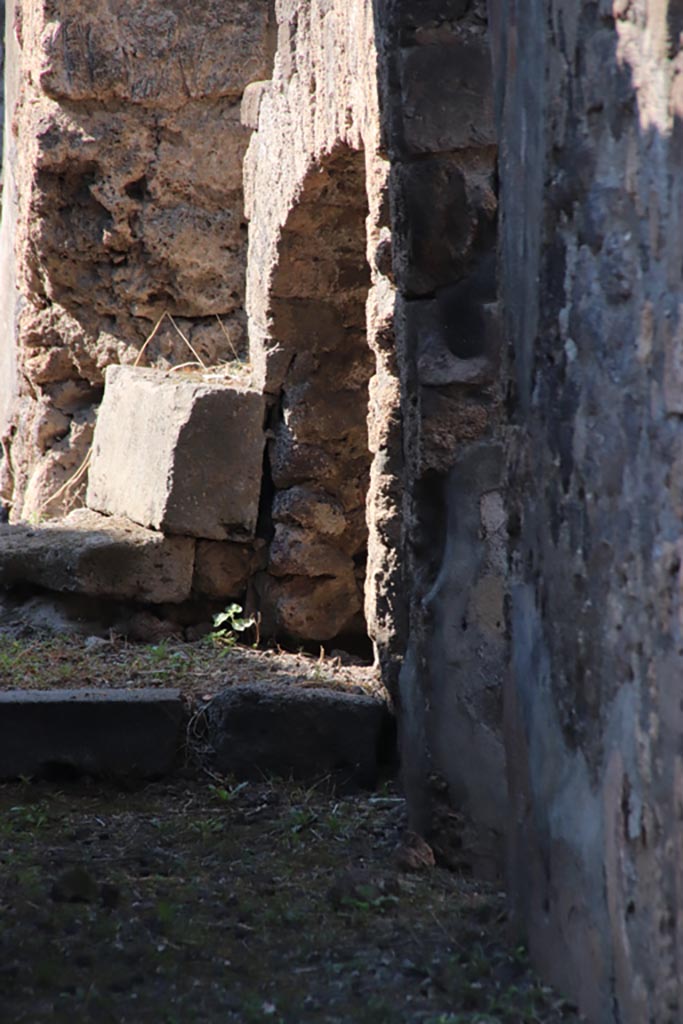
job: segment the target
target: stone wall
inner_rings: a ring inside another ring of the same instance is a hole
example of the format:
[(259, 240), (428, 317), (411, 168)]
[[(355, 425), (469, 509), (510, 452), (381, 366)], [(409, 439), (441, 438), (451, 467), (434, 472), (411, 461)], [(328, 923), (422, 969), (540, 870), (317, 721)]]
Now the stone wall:
[[(356, 610), (349, 554), (364, 585), (366, 621), (387, 683), (399, 705), (405, 770), (415, 826), (431, 834), (445, 860), (456, 858), (452, 809), (464, 809), (491, 829), (497, 847), (506, 809), (501, 731), (501, 680), (504, 661), (505, 519), (500, 492), (503, 467), (500, 375), (495, 276), (496, 201), (492, 90), (485, 10), (481, 4), (356, 3), (282, 2), (277, 5), (278, 45), (272, 81), (249, 87), (244, 113), (256, 130), (246, 159), (245, 182), (250, 231), (247, 307), (252, 361), (272, 401), (270, 471), (277, 497), (269, 573), (283, 578), (264, 595), (281, 625), (306, 596), (319, 608), (329, 594), (344, 601), (345, 615)], [(341, 544), (328, 533), (333, 509), (340, 514)], [(313, 525), (321, 501), (328, 518), (322, 535)], [(367, 544), (357, 522), (365, 504)]]
[(461, 839), (451, 811), (458, 807), (490, 830), (489, 840), (477, 851), (478, 870), (498, 851), (506, 813), (501, 690), (506, 653), (505, 618), (506, 520), (501, 493), (504, 459), (502, 402), (505, 365), (501, 359), (496, 298), (496, 158), (491, 70), (485, 4), (456, 2), (419, 4), (390, 0), (377, 8), (383, 41), (382, 90), (391, 174), (393, 262), (397, 293), (395, 322), (401, 381), (404, 455), (402, 556), (407, 604), (407, 646), (399, 684), (404, 767), (416, 827), (430, 833), (444, 861), (461, 858)]
[[(7, 163), (13, 184), (3, 229), (18, 281), (5, 287), (8, 329), (0, 352), (18, 371), (6, 427), (3, 494), (16, 520), (53, 516), (84, 499), (85, 477), (69, 482), (89, 451), (107, 365), (137, 361), (162, 369), (188, 360), (181, 332), (206, 363), (219, 363), (241, 349), (246, 224), (242, 215), (242, 157), (251, 131), (243, 184), (250, 243), (246, 284), (251, 387), (266, 396), (266, 454), (257, 522), (243, 539), (139, 509), (169, 503), (169, 434), (123, 388), (151, 388), (151, 377), (109, 373), (121, 393), (105, 403), (88, 501), (99, 513), (123, 515), (148, 529), (197, 537), (192, 595), (244, 597), (262, 617), (262, 633), (314, 644), (343, 639), (368, 648), (368, 634), (399, 712), (413, 826), (430, 835), (445, 862), (462, 857), (453, 811), (464, 810), (500, 840), (505, 808), (500, 679), (504, 662), (505, 519), (501, 497), (503, 363), (499, 352), (495, 282), (496, 193), (491, 81), (485, 11), (480, 0), (420, 4), (399, 0), (278, 0), (271, 24), (268, 3), (202, 4), (200, 15), (184, 0), (138, 4), (21, 1), (12, 23), (9, 81), (21, 85), (12, 115), (19, 145)], [(153, 498), (125, 486), (133, 451), (141, 478), (159, 478)], [(142, 431), (168, 458), (154, 467), (138, 457)], [(162, 374), (158, 397), (177, 391)], [(260, 458), (260, 436), (249, 449)]]
[[(17, 0), (7, 34), (3, 216), (0, 232), (0, 422), (5, 423), (1, 491), (16, 518), (56, 514), (80, 498), (79, 487), (63, 488), (88, 451), (107, 364), (133, 363), (156, 325), (143, 361), (161, 369), (187, 359), (181, 331), (204, 361), (216, 365), (242, 351), (247, 317), (252, 379), (232, 389), (252, 406), (249, 528), (227, 534), (221, 501), (211, 529), (183, 521), (180, 538), (163, 535), (170, 514), (148, 517), (141, 531), (86, 511), (63, 522), (98, 549), (79, 563), (84, 593), (113, 594), (114, 583), (92, 569), (129, 555), (117, 596), (152, 603), (127, 535), (153, 560), (171, 558), (164, 600), (230, 596), (247, 588), (268, 633), (313, 642), (370, 637), (397, 708), (412, 827), (428, 835), (443, 863), (495, 869), (501, 833), (508, 824), (508, 875), (515, 920), (541, 970), (600, 1024), (675, 1024), (683, 1013), (680, 905), (683, 899), (682, 623), (683, 415), (683, 64), (681, 7), (673, 0), (488, 0), (496, 89), (491, 80), (486, 14), (481, 0), (288, 0), (231, 3)], [(11, 551), (14, 576), (56, 588), (53, 558), (63, 546), (58, 528), (23, 532), (38, 553), (33, 575)], [(500, 283), (496, 281), (497, 136), (501, 145)], [(484, 829), (473, 849), (463, 849), (462, 809)], [(213, 469), (182, 497), (183, 510), (212, 489)], [(222, 435), (210, 422), (213, 458), (222, 466)], [(92, 502), (107, 514), (117, 508), (93, 486)], [(67, 566), (63, 589), (81, 585)], [(250, 221), (245, 315), (246, 218)], [(112, 411), (114, 448), (123, 445)]]
[(400, 458), (399, 395), (393, 338), (394, 292), (386, 272), (389, 219), (387, 188), (388, 166), (381, 154), (375, 33), (372, 5), (365, 0), (348, 3), (277, 3), (278, 43), (272, 80), (250, 88), (245, 99), (245, 115), (256, 128), (245, 162), (245, 192), (250, 231), (247, 301), (251, 360), (258, 379), (272, 400), (269, 470), (275, 497), (269, 575), (262, 588), (262, 604), (276, 626), (298, 634), (315, 627), (321, 640), (338, 632), (366, 632), (361, 614), (364, 588), (367, 619), (386, 663), (396, 654), (396, 605), (400, 589), (397, 550), (399, 505), (397, 471)]
[[(0, 424), (7, 422), (11, 405), (16, 395), (17, 383), (15, 348), (12, 342), (14, 327), (14, 308), (16, 295), (15, 264), (13, 249), (17, 202), (15, 178), (16, 156), (16, 143), (12, 133), (12, 121), (18, 93), (16, 40), (13, 27), (13, 5), (2, 5), (2, 23), (5, 28), (3, 55), (3, 80), (2, 84), (3, 130), (2, 199), (0, 226), (0, 339), (7, 339), (0, 343)], [(0, 444), (0, 495), (3, 489), (3, 472), (7, 464), (7, 452)]]
[(192, 359), (179, 335), (181, 331), (205, 363), (214, 365), (244, 351), (244, 274), (247, 230), (242, 207), (242, 160), (250, 132), (240, 124), (239, 107), (245, 85), (266, 75), (273, 57), (269, 0), (238, 0), (227, 5), (214, 0), (199, 7), (184, 0), (123, 3), (33, 2), (18, 0), (8, 31), (8, 107), (19, 149), (8, 152), (3, 252), (13, 251), (17, 280), (4, 282), (2, 354), (3, 378), (2, 423), (5, 439), (2, 494), (17, 519), (53, 515), (78, 499), (78, 487), (61, 490), (87, 454), (106, 365), (134, 361), (161, 316), (171, 314), (178, 328), (165, 318), (143, 361), (166, 367)]
[(505, 700), (511, 799), (510, 885), (516, 911), (543, 974), (578, 999), (590, 1022), (674, 1024), (683, 1015), (681, 929), (683, 824), (681, 575), (683, 415), (681, 267), (683, 260), (683, 63), (681, 5), (658, 0), (568, 3), (564, 0), (492, 1), (492, 16), (501, 150), (503, 303), (514, 360), (513, 429), (508, 475), (513, 534), (512, 663)]

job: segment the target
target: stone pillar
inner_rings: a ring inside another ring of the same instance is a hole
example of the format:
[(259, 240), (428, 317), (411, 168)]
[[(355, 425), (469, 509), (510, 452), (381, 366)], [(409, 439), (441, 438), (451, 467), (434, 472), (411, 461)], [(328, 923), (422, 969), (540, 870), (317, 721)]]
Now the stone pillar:
[[(498, 339), (495, 278), (496, 200), (492, 93), (485, 10), (479, 4), (345, 1), (340, 3), (300, 2), (278, 4), (278, 47), (272, 81), (253, 86), (245, 98), (244, 113), (256, 126), (244, 168), (250, 231), (248, 304), (251, 357), (264, 387), (296, 428), (307, 417), (305, 390), (300, 389), (297, 409), (293, 382), (343, 322), (348, 344), (335, 346), (336, 358), (345, 350), (349, 378), (355, 375), (359, 323), (341, 310), (354, 278), (339, 252), (363, 191), (367, 205), (366, 256), (369, 273), (365, 323), (367, 350), (375, 361), (368, 387), (368, 443), (372, 457), (367, 497), (368, 557), (365, 585), (366, 619), (387, 686), (397, 700), (403, 738), (403, 756), (414, 824), (429, 833), (446, 861), (454, 857), (453, 808), (461, 809), (488, 828), (486, 849), (471, 855), (481, 867), (487, 852), (498, 857), (506, 805), (501, 728), (501, 683), (507, 648), (504, 623), (506, 518), (500, 491), (504, 466), (502, 418), (503, 368)], [(321, 214), (326, 200), (352, 181), (340, 154), (363, 153), (365, 179), (325, 230)], [(280, 416), (271, 445), (276, 487), (287, 456), (290, 471), (302, 472), (304, 445), (285, 447)], [(274, 506), (276, 555), (285, 532), (279, 495)], [(335, 393), (331, 389), (327, 408), (321, 398), (319, 419), (335, 418)], [(296, 567), (290, 558), (284, 587), (294, 587)], [(307, 469), (330, 480), (324, 460)], [(356, 275), (362, 270), (355, 245)], [(336, 427), (346, 407), (339, 403)], [(336, 565), (329, 551), (328, 574)]]
[(403, 535), (399, 542), (409, 611), (407, 656), (401, 670), (399, 691), (403, 760), (415, 826), (429, 833), (442, 859), (453, 862), (462, 855), (452, 827), (452, 809), (461, 809), (481, 826), (488, 839), (473, 857), (481, 868), (500, 860), (506, 805), (502, 732), (502, 681), (507, 652), (504, 607), (506, 588), (506, 515), (501, 492), (504, 464), (502, 402), (505, 368), (500, 350), (496, 296), (496, 147), (486, 11), (482, 3), (411, 3), (406, 0), (390, 0), (377, 6), (381, 34), (385, 133), (391, 166), (393, 268), (397, 290), (395, 321), (403, 429)]
[(272, 509), (274, 535), (263, 596), (272, 609), (272, 629), (308, 640), (329, 640), (337, 632), (365, 633), (362, 587), (364, 582), (367, 626), (383, 659), (395, 630), (394, 607), (399, 599), (396, 553), (389, 548), (400, 502), (389, 492), (400, 456), (399, 398), (393, 341), (393, 290), (387, 271), (388, 205), (386, 201), (387, 166), (380, 152), (375, 26), (372, 4), (365, 0), (332, 3), (304, 2), (278, 5), (278, 46), (272, 80), (249, 89), (243, 112), (257, 127), (245, 161), (245, 189), (250, 227), (247, 301), (251, 359), (272, 404), (270, 466), (275, 494)]

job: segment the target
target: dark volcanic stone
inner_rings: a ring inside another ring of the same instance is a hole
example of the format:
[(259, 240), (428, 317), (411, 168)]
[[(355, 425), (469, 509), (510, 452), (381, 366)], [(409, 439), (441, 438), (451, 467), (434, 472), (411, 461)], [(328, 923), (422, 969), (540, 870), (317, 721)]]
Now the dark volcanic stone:
[(10, 690), (0, 694), (0, 778), (37, 777), (67, 778), (82, 774), (109, 777), (153, 777), (165, 775), (174, 767), (182, 742), (185, 717), (184, 706), (178, 690), (84, 690), (44, 691)]
[(206, 710), (209, 738), (215, 752), (215, 767), (222, 772), (248, 778), (262, 778), (264, 774), (307, 778), (330, 774), (336, 782), (372, 787), (393, 756), (394, 742), (393, 718), (385, 702), (372, 697), (327, 689), (305, 689), (252, 685), (235, 686), (215, 698)]

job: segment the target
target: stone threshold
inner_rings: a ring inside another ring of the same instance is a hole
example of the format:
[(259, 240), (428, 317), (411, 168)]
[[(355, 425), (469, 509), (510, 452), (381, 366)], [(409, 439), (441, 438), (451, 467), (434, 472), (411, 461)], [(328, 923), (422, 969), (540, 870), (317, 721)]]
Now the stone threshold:
[(320, 688), (301, 690), (287, 686), (249, 684), (232, 686), (195, 711), (177, 689), (126, 689), (8, 690), (0, 693), (0, 780), (45, 778), (63, 780), (84, 775), (107, 779), (152, 779), (170, 775), (187, 767), (188, 757), (217, 773), (244, 779), (261, 779), (269, 775), (306, 779), (329, 777), (331, 782), (356, 788), (372, 788), (395, 769), (395, 731), (393, 718), (385, 702), (375, 697)]
[(70, 689), (66, 690), (8, 690), (0, 693), (0, 779), (48, 777), (67, 778), (71, 775), (90, 775), (107, 778), (152, 778), (164, 776), (175, 770), (180, 762), (188, 711), (179, 689), (116, 690), (112, 689)]

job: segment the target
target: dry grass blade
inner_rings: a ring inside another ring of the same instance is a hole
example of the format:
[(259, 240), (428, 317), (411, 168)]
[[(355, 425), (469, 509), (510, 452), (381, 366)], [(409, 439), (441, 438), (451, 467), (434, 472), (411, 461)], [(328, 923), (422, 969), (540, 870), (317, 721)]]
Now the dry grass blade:
[(164, 320), (168, 319), (171, 324), (194, 358), (200, 367), (205, 370), (207, 369), (206, 365), (201, 358), (189, 340), (181, 330), (174, 318), (166, 309), (158, 319), (152, 331), (145, 341), (133, 365), (137, 368), (142, 357), (148, 346), (156, 336)]
[(164, 311), (158, 319), (151, 333), (149, 334), (141, 348), (133, 365), (134, 367), (138, 366), (148, 346), (152, 342), (159, 330), (166, 316), (166, 311)]
[(239, 356), (237, 351), (233, 343), (229, 332), (218, 314), (215, 314), (220, 328), (226, 339), (236, 361), (239, 361)]
[(40, 505), (36, 513), (36, 518), (40, 520), (49, 506), (68, 492), (72, 488), (78, 485), (84, 477), (90, 464), (93, 449), (89, 448), (83, 460), (71, 476), (52, 494)]

